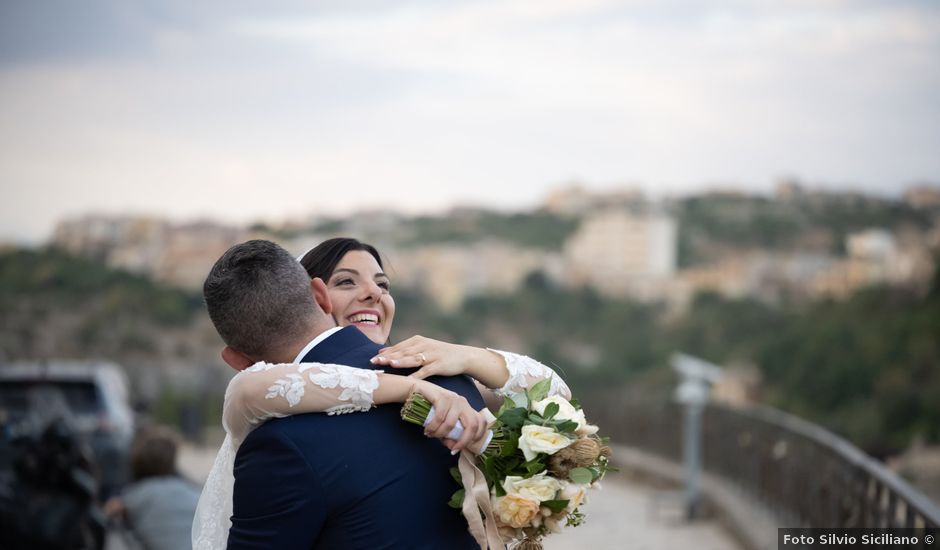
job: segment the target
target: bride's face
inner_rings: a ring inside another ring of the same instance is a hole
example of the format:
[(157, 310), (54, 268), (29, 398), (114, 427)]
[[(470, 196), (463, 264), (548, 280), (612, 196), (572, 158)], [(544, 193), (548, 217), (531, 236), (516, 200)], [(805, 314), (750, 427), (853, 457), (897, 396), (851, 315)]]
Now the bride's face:
[(375, 343), (383, 344), (387, 342), (395, 312), (395, 304), (390, 292), (389, 280), (373, 256), (365, 251), (354, 250), (347, 253), (337, 265), (327, 282), (327, 286), (333, 309), (333, 315), (340, 326), (354, 325)]

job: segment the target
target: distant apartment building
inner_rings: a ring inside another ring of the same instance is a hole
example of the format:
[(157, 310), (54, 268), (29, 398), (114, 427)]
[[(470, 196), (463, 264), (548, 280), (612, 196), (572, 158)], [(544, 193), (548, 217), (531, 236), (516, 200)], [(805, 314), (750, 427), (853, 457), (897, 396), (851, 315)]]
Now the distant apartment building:
[(651, 208), (639, 213), (619, 208), (599, 211), (584, 218), (578, 230), (564, 245), (565, 272), (568, 283), (574, 286), (590, 286), (610, 295), (627, 296), (643, 299), (654, 299), (662, 296), (666, 288), (666, 282), (676, 273), (677, 253), (677, 223), (672, 216), (658, 209)]
[(519, 247), (505, 242), (488, 240), (475, 243), (434, 245), (410, 249), (400, 249), (391, 253), (386, 269), (393, 278), (394, 284), (417, 290), (431, 297), (440, 308), (449, 311), (457, 310), (467, 297), (488, 294), (505, 294), (517, 290), (529, 274), (552, 264), (551, 255), (543, 251)]
[(679, 271), (673, 279), (667, 297), (668, 301), (680, 310), (684, 310), (696, 294), (708, 292), (716, 293), (729, 298), (740, 298), (753, 293), (757, 285), (756, 281), (763, 263), (761, 259), (746, 255), (730, 255), (711, 264), (696, 266)]
[(218, 258), (230, 247), (246, 239), (246, 234), (243, 229), (202, 221), (175, 226), (171, 227), (162, 254), (152, 267), (152, 273), (156, 279), (169, 282), (186, 288), (201, 289), (207, 275)]
[(915, 208), (935, 208), (940, 207), (940, 185), (924, 185), (913, 186), (904, 193), (904, 201), (909, 205)]
[(104, 262), (108, 266), (126, 269), (134, 272), (145, 273), (150, 271), (165, 247), (169, 225), (164, 219), (142, 216), (119, 216), (89, 215), (77, 219), (65, 220), (57, 224), (52, 237), (52, 244), (72, 253)]
[(851, 234), (846, 237), (847, 258), (835, 264), (830, 270), (811, 282), (810, 287), (818, 294), (826, 294), (841, 297), (846, 296), (863, 287), (880, 284), (916, 286), (927, 284), (934, 268), (927, 242), (922, 238), (911, 239), (905, 246), (901, 246), (895, 235), (885, 229), (875, 228)]
[(580, 185), (576, 184), (571, 186), (556, 190), (548, 194), (542, 206), (546, 211), (563, 216), (571, 216), (578, 217), (601, 208), (621, 207), (625, 208), (646, 203), (642, 191), (629, 188), (602, 192), (590, 191)]
[(215, 260), (231, 246), (245, 239), (245, 230), (209, 222), (198, 222), (174, 226), (165, 220), (141, 216), (87, 216), (82, 218), (64, 221), (58, 224), (53, 234), (52, 244), (73, 253), (101, 261), (107, 266), (151, 275), (155, 279), (187, 288), (200, 288), (205, 277)]

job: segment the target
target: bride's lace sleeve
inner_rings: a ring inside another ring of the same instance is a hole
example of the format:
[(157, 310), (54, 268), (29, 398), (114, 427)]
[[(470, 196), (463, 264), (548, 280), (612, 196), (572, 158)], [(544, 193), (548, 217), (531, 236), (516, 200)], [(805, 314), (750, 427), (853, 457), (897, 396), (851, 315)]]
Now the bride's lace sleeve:
[(309, 363), (293, 364), (270, 364), (262, 362), (240, 372), (231, 380), (226, 391), (223, 407), (223, 424), (236, 448), (253, 428), (268, 419), (310, 412), (325, 412), (329, 414), (339, 414), (358, 411), (367, 411), (374, 405), (373, 392), (379, 385), (377, 371), (332, 364)]
[(489, 350), (502, 356), (505, 362), (509, 375), (507, 382), (500, 388), (493, 391), (498, 395), (503, 397), (522, 392), (536, 383), (546, 379), (552, 380), (548, 396), (558, 395), (566, 399), (571, 399), (571, 392), (564, 380), (551, 368), (527, 356), (488, 348)]

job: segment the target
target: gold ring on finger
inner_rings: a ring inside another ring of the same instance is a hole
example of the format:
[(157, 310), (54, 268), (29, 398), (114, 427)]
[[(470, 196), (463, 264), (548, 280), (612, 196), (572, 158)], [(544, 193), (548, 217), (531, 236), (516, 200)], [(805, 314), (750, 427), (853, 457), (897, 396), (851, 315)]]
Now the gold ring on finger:
[(423, 353), (418, 353), (419, 363), (417, 364), (422, 365), (427, 361), (425, 354)]

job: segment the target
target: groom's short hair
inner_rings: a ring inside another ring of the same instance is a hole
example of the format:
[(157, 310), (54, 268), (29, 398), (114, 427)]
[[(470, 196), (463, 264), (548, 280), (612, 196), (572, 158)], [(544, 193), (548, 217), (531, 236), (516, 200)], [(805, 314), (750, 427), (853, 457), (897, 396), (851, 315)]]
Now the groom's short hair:
[(217, 331), (228, 346), (255, 359), (263, 359), (283, 346), (292, 344), (307, 334), (323, 314), (312, 293), (309, 276), (291, 254), (274, 242), (263, 240), (251, 240), (232, 247), (219, 258), (205, 280), (203, 291), (209, 315)]

